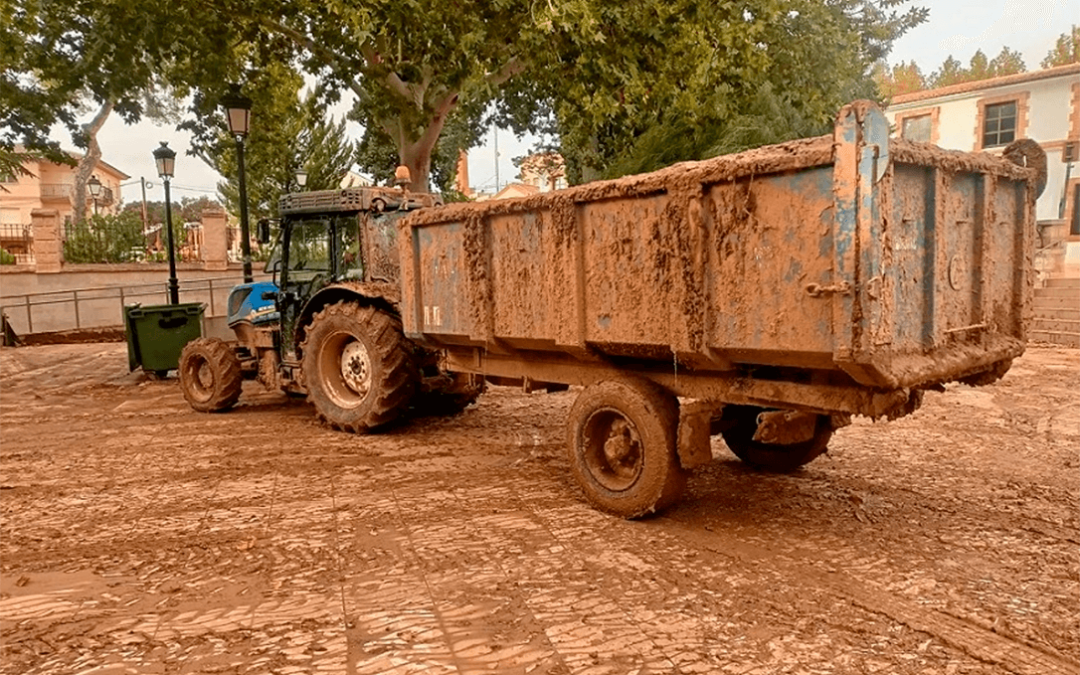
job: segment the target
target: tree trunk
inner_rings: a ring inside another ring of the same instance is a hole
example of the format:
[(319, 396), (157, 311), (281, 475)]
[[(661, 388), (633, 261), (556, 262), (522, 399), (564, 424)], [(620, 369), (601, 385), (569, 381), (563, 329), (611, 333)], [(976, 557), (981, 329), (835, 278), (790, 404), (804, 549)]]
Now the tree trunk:
[(76, 223), (81, 223), (85, 220), (87, 212), (87, 184), (102, 155), (101, 150), (96, 138), (98, 133), (110, 114), (114, 106), (114, 101), (109, 100), (104, 103), (92, 120), (82, 127), (88, 142), (87, 151), (79, 162), (76, 169), (72, 195), (74, 212), (73, 219)]
[[(457, 92), (449, 92), (433, 105), (434, 112), (427, 126), (418, 133), (409, 133), (399, 126), (401, 132), (397, 138), (399, 150), (399, 159), (410, 171), (411, 177), (410, 192), (430, 192), (430, 182), (431, 162), (433, 150), (444, 128), (447, 118), (457, 104), (458, 98)], [(392, 128), (393, 122), (383, 123), (384, 130)]]
[(399, 154), (399, 160), (410, 170), (411, 182), (408, 189), (412, 192), (430, 192), (430, 182), (431, 160), (434, 143), (426, 143), (422, 140), (402, 148)]

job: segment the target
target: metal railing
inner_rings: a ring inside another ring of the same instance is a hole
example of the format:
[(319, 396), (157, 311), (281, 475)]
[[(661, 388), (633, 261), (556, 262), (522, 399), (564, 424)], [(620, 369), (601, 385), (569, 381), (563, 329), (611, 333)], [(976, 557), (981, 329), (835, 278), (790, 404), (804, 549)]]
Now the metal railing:
[[(17, 333), (23, 334), (121, 326), (124, 322), (124, 307), (131, 304), (169, 304), (167, 281), (144, 284), (76, 289), (20, 295), (0, 296), (0, 306)], [(179, 281), (181, 302), (201, 302), (207, 305), (205, 316), (210, 317), (224, 315), (227, 311), (227, 296), (232, 287), (241, 282), (240, 276), (184, 280)]]
[(58, 183), (44, 183), (40, 185), (40, 195), (43, 200), (64, 199), (69, 200), (72, 198), (73, 188), (72, 184)]
[(21, 224), (1, 224), (0, 229), (0, 248), (14, 256), (16, 264), (32, 264), (34, 260), (34, 242), (32, 226)]

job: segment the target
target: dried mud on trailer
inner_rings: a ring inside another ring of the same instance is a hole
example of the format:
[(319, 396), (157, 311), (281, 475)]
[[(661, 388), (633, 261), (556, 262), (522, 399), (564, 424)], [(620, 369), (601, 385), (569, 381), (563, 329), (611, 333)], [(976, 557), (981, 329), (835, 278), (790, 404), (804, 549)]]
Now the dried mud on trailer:
[(1010, 146), (1005, 159), (890, 139), (887, 120), (873, 104), (859, 101), (840, 110), (833, 135), (787, 143), (524, 199), (420, 209), (398, 223), (402, 320), (404, 336), (442, 355), (441, 366), (448, 373), (536, 390), (583, 386), (566, 423), (571, 470), (589, 501), (599, 509), (625, 517), (639, 517), (677, 502), (689, 470), (710, 461), (709, 436), (718, 433), (740, 458), (761, 469), (792, 471), (824, 452), (834, 431), (858, 414), (876, 419), (903, 417), (918, 408), (923, 392), (956, 380), (977, 386), (998, 380), (1025, 347), (1025, 321), (1030, 307), (1032, 238), (1041, 150), (1028, 140)]

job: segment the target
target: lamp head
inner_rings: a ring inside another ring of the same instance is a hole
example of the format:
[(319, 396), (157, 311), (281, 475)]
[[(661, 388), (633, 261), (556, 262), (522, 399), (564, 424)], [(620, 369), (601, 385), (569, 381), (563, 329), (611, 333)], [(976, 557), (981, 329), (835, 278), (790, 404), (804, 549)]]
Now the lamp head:
[(168, 147), (168, 143), (162, 140), (160, 147), (156, 148), (153, 152), (159, 176), (163, 178), (171, 178), (173, 175), (176, 153)]
[(241, 94), (239, 85), (232, 85), (229, 93), (222, 97), (221, 102), (222, 106), (226, 108), (229, 129), (233, 136), (244, 137), (248, 136), (252, 103), (251, 99)]

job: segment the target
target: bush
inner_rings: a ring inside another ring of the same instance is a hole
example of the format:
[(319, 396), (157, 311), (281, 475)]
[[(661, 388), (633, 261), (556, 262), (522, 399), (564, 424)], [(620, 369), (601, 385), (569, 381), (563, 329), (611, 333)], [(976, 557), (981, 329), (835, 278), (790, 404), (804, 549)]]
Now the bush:
[(123, 212), (116, 215), (96, 215), (77, 225), (69, 225), (66, 229), (66, 239), (63, 247), (65, 261), (71, 263), (116, 263), (137, 261), (144, 256), (146, 245), (140, 216), (133, 212)]
[(4, 249), (0, 248), (0, 265), (11, 265), (16, 264), (16, 256)]

